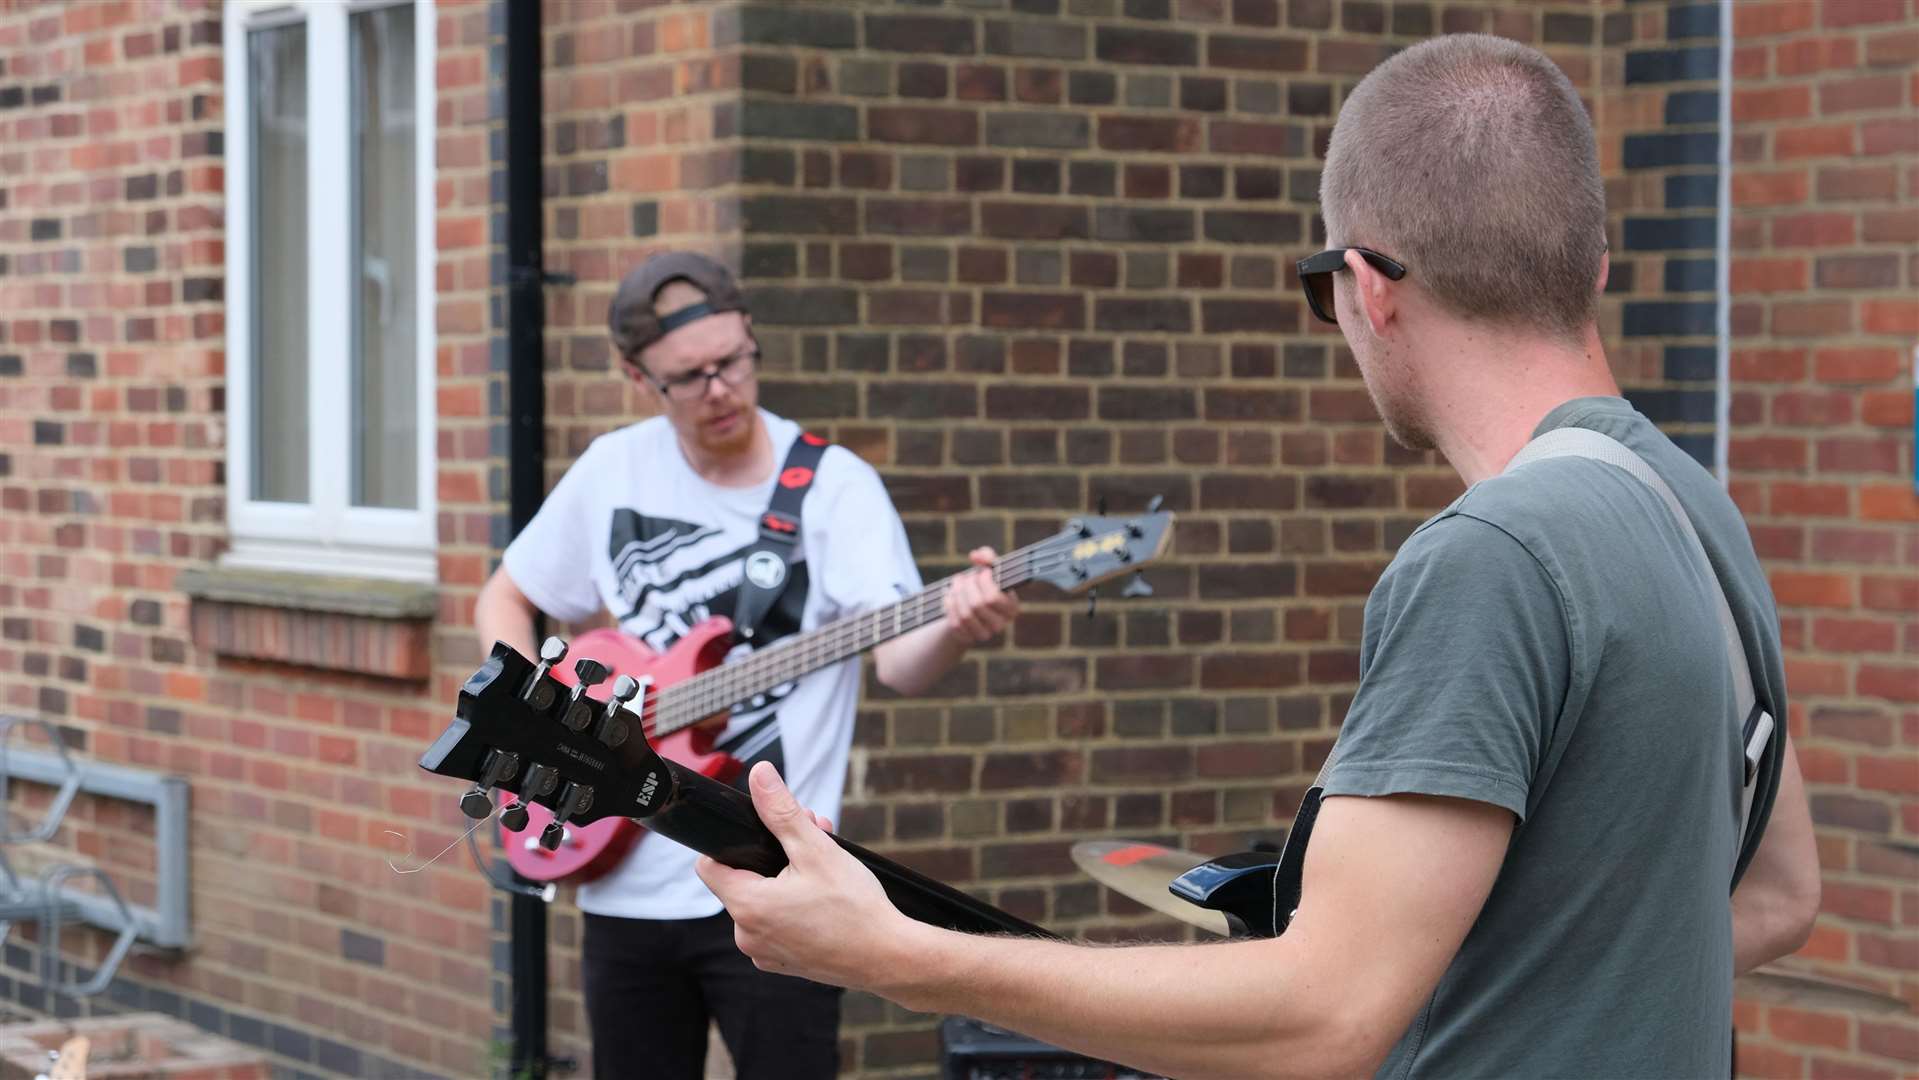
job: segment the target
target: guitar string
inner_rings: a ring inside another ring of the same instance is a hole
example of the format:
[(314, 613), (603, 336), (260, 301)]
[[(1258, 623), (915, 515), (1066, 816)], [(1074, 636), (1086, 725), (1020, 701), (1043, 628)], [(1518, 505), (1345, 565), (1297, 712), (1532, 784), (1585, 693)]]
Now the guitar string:
[[(467, 830), (451, 841), (431, 858), (416, 866), (403, 867), (390, 858), (385, 860), (390, 869), (397, 874), (408, 875), (418, 873), (428, 868), (480, 828), (496, 817), (499, 811), (497, 807), (487, 817), (474, 821)], [(414, 858), (414, 847), (412, 839), (405, 834), (394, 830), (384, 830), (385, 835), (391, 836), (404, 845), (404, 850), (398, 854), (403, 861)]]

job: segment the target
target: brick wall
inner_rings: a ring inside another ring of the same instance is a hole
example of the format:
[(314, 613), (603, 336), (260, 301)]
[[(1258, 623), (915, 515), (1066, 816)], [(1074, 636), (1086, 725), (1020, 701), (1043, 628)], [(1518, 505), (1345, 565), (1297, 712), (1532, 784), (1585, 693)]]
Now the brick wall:
[[(1810, 788), (1825, 880), (1824, 915), (1802, 958), (1919, 1006), (1919, 614), (1919, 495), (1914, 492), (1912, 353), (1919, 331), (1919, 30), (1908, 1), (1735, 4), (1732, 191), (1733, 489), (1770, 569), (1787, 645), (1792, 729)], [(1893, 1077), (1919, 1068), (1919, 1019), (1848, 1018), (1828, 1010), (1743, 1010), (1741, 1059), (1755, 1075)]]
[[(487, 407), (495, 327), (490, 320), (488, 5), (439, 3), (438, 115), (441, 586), (431, 681), (382, 679), (221, 657), (192, 643), (189, 602), (174, 586), (179, 571), (207, 566), (226, 545), (224, 482), (224, 205), (222, 31), (219, 5), (199, 0), (41, 4), (7, 0), (0, 20), (0, 709), (51, 718), (84, 756), (182, 774), (192, 782), (193, 948), (181, 956), (136, 953), (104, 996), (83, 1003), (46, 997), (29, 974), (32, 927), (15, 927), (3, 981), (13, 1001), (64, 1014), (140, 1009), (165, 1012), (271, 1053), (282, 1068), (343, 1076), (475, 1075), (483, 1071), (496, 1010), (485, 993), (491, 943), (487, 890), (458, 851), (430, 872), (399, 878), (385, 864), (399, 853), (385, 829), (403, 830), (423, 857), (457, 837), (460, 819), (445, 784), (423, 781), (413, 763), (478, 658), (469, 627), (473, 591), (499, 538), (486, 467), (499, 448)], [(121, 807), (83, 803), (54, 844), (108, 869), (142, 902), (151, 902), (151, 824)], [(98, 960), (106, 938), (66, 931), (75, 960)], [(31, 809), (46, 794), (15, 786)]]

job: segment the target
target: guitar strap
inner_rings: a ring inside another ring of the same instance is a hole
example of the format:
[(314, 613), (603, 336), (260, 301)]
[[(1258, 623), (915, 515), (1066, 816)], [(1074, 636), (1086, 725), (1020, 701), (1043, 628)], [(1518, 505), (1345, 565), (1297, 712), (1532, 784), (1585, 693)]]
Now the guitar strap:
[[(1731, 882), (1734, 889), (1761, 841), (1776, 795), (1784, 749), (1784, 738), (1775, 739), (1775, 718), (1757, 698), (1757, 690), (1725, 592), (1691, 520), (1668, 485), (1637, 453), (1609, 436), (1586, 428), (1559, 428), (1533, 439), (1506, 466), (1507, 473), (1528, 462), (1569, 455), (1591, 458), (1621, 469), (1653, 490), (1670, 511), (1713, 587), (1726, 656), (1733, 678), (1739, 734), (1744, 757), (1740, 813), (1740, 844)], [(1282, 934), (1300, 900), (1305, 852), (1323, 795), (1323, 788), (1341, 748), (1337, 741), (1301, 802), (1274, 873), (1274, 927)]]
[(759, 537), (743, 556), (743, 576), (733, 615), (735, 639), (752, 642), (761, 622), (790, 581), (789, 567), (798, 559), (802, 503), (812, 484), (819, 464), (829, 442), (804, 431), (793, 442), (776, 481), (768, 507), (759, 520)]

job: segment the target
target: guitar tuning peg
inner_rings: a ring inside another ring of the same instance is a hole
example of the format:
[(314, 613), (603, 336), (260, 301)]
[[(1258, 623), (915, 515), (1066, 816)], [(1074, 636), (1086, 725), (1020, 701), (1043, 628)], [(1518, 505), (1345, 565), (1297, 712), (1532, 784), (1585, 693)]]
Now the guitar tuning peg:
[(1095, 616), (1098, 596), (1098, 591), (1096, 586), (1088, 591), (1088, 603), (1086, 615), (1089, 619)]
[(476, 785), (463, 794), (460, 801), (462, 812), (468, 817), (474, 820), (484, 820), (492, 811), (492, 801), (485, 790)]
[(542, 644), (540, 650), (540, 661), (522, 692), (523, 699), (535, 709), (544, 710), (552, 704), (557, 692), (557, 684), (551, 680), (548, 674), (551, 668), (561, 662), (568, 652), (568, 642), (557, 636), (549, 636)]
[(610, 669), (604, 664), (594, 658), (582, 658), (574, 664), (574, 671), (580, 687), (587, 687), (597, 685), (605, 680), (610, 673)]
[(1140, 571), (1136, 571), (1122, 591), (1122, 595), (1129, 598), (1138, 597), (1147, 597), (1153, 595), (1153, 590)]
[(1158, 513), (1164, 502), (1164, 498), (1160, 495), (1155, 495), (1149, 501), (1146, 508), (1147, 515)]
[(1105, 495), (1102, 494), (1096, 497), (1096, 511), (1098, 515), (1105, 516), (1107, 512), (1107, 500)]
[(503, 827), (509, 831), (517, 833), (525, 829), (529, 823), (529, 813), (524, 803), (517, 800), (502, 810), (500, 819)]

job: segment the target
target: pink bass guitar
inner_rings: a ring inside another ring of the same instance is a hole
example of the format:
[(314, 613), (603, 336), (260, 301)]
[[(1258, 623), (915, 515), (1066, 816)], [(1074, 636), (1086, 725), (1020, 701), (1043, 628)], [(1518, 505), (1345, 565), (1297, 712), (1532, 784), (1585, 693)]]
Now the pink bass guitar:
[[(803, 634), (791, 635), (728, 665), (721, 662), (733, 646), (731, 621), (720, 617), (704, 621), (662, 655), (615, 629), (598, 629), (580, 635), (567, 646), (554, 637), (542, 650), (539, 672), (571, 687), (592, 687), (621, 674), (651, 685), (639, 697), (642, 732), (661, 756), (721, 783), (731, 783), (741, 770), (741, 761), (714, 749), (715, 733), (700, 723), (809, 672), (851, 657), (942, 617), (948, 578), (892, 605), (839, 619)], [(1147, 513), (1132, 519), (1089, 517), (1071, 520), (1061, 533), (1001, 557), (991, 567), (997, 585), (1009, 590), (1037, 579), (1073, 593), (1133, 570), (1160, 556), (1170, 538), (1171, 513), (1159, 510), (1157, 499)], [(582, 882), (605, 874), (623, 859), (643, 833), (634, 819), (611, 815), (586, 824), (553, 828), (554, 813), (538, 801), (514, 801), (501, 814), (504, 846), (511, 866), (528, 880)], [(567, 716), (577, 713), (583, 727), (606, 699), (579, 693)], [(1134, 579), (1125, 595), (1150, 594), (1142, 579)], [(558, 666), (570, 654), (575, 660), (569, 667)]]

